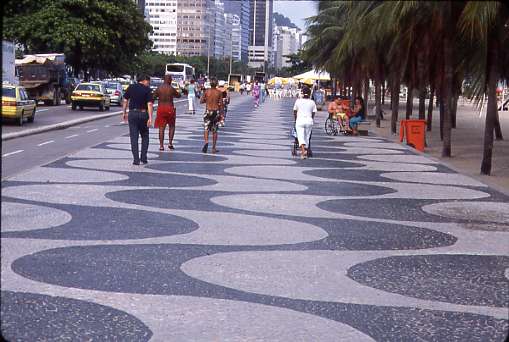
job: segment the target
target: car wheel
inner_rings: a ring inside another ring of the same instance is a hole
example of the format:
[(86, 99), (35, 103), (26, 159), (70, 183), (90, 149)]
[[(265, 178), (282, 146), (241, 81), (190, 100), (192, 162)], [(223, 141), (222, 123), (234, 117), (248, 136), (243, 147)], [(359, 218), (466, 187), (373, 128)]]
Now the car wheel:
[(35, 118), (36, 112), (36, 108), (34, 108), (32, 114), (28, 119), (29, 124), (30, 123), (33, 123)]
[(83, 106), (80, 105), (79, 108), (80, 112), (81, 111), (83, 110)]
[(71, 108), (72, 110), (76, 110), (77, 105), (75, 104), (77, 103), (72, 102), (71, 104)]
[(101, 102), (99, 106), (99, 111), (104, 111), (105, 107), (104, 108), (104, 103)]
[(23, 116), (24, 112), (22, 111), (20, 116), (18, 120), (18, 124), (19, 126), (23, 126), (24, 120)]

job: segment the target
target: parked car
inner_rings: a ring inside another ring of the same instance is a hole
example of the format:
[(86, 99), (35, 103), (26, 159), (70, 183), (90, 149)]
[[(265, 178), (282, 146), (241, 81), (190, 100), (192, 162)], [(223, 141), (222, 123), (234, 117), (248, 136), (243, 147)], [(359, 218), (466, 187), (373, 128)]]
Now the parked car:
[(150, 88), (154, 91), (163, 83), (163, 79), (156, 77), (151, 77), (150, 80)]
[(71, 96), (71, 106), (72, 110), (76, 110), (77, 106), (81, 110), (85, 107), (98, 107), (100, 111), (109, 110), (111, 105), (111, 101), (110, 96), (106, 91), (104, 84), (100, 82), (89, 82), (87, 83), (81, 83), (76, 87)]
[(113, 104), (113, 103), (120, 106), (122, 104), (122, 100), (124, 95), (124, 91), (121, 82), (109, 81), (105, 83), (105, 87), (107, 92), (110, 96), (111, 103)]
[(2, 87), (2, 107), (1, 111), (2, 115), (2, 119), (6, 119), (15, 120), (19, 126), (22, 126), (26, 117), (28, 122), (34, 122), (36, 111), (36, 101), (29, 99), (28, 95), (24, 87), (15, 85), (3, 84)]

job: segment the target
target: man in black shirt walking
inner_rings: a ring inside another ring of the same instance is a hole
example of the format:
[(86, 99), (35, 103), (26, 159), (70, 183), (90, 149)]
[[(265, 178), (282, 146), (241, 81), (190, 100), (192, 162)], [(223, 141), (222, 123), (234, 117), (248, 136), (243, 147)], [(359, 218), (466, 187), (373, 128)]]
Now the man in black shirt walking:
[[(153, 106), (153, 99), (152, 92), (149, 86), (150, 78), (145, 75), (138, 77), (138, 83), (129, 86), (125, 93), (123, 103), (123, 119), (125, 123), (128, 119), (130, 133), (131, 149), (133, 156), (133, 165), (140, 165), (140, 159), (143, 164), (147, 164), (147, 154), (149, 143), (149, 128), (152, 124)], [(141, 157), (138, 152), (138, 140), (140, 134), (142, 139)], [(126, 112), (129, 107), (129, 114)]]

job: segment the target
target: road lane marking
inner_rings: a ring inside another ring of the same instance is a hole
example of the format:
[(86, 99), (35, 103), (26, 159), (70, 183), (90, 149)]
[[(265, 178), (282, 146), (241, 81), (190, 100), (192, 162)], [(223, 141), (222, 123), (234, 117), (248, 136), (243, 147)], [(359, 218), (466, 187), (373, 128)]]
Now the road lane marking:
[(54, 140), (49, 140), (51, 141), (47, 141), (39, 144), (36, 146), (41, 146), (49, 144), (54, 142)]
[(99, 130), (97, 129), (94, 129), (86, 131), (88, 133), (94, 132)]
[(5, 157), (20, 153), (24, 151), (25, 150), (18, 150), (8, 153), (2, 155), (2, 157)]
[(37, 113), (41, 112), (48, 111), (48, 109), (40, 109), (36, 111)]
[(65, 139), (68, 139), (79, 136), (79, 134), (75, 134), (65, 137)]
[(110, 127), (110, 125), (106, 125), (103, 127), (108, 128)]

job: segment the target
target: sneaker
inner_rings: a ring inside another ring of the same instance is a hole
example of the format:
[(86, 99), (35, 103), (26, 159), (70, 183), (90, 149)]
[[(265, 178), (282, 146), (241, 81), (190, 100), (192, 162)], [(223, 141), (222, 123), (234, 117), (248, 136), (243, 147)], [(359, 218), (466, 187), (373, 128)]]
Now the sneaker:
[(138, 161), (133, 161), (133, 163), (131, 164), (136, 165), (140, 165), (140, 162)]
[(204, 145), (202, 149), (202, 152), (205, 153), (207, 153), (208, 147), (208, 143), (204, 144)]
[(146, 160), (140, 162), (145, 165), (148, 164), (148, 161)]

